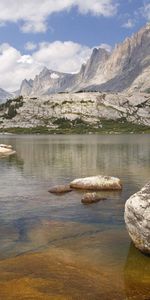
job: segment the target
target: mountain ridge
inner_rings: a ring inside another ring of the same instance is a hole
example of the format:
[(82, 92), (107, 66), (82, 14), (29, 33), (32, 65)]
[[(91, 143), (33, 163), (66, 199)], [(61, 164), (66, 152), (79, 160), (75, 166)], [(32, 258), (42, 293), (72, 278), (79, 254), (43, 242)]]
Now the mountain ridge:
[(13, 93), (10, 93), (5, 90), (1, 88), (0, 89), (0, 104), (11, 98), (13, 98)]
[(46, 67), (39, 73), (41, 74), (35, 76), (34, 80), (23, 81), (20, 88), (20, 95), (27, 96), (31, 95), (32, 96), (47, 95), (62, 92), (74, 92), (82, 90), (89, 91), (96, 90), (106, 92), (121, 92), (127, 90), (140, 90), (144, 91), (150, 87), (150, 85), (147, 74), (150, 70), (150, 24), (147, 24), (131, 37), (126, 38), (123, 42), (115, 46), (115, 47), (111, 53), (102, 48), (94, 48), (92, 53), (86, 64), (83, 64), (79, 72), (75, 74), (64, 73), (47, 69)]

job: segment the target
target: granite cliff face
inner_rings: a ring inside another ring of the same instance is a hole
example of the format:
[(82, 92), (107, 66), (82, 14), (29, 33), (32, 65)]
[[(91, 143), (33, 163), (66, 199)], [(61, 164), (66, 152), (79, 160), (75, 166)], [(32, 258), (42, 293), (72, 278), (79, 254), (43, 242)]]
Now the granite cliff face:
[(146, 25), (145, 27), (141, 29), (138, 33), (134, 34), (131, 38), (127, 38), (122, 44), (116, 46), (110, 57), (102, 67), (99, 72), (96, 73), (91, 82), (91, 89), (95, 88), (102, 91), (121, 91), (129, 89), (134, 90), (142, 90), (150, 87), (150, 83), (147, 77), (147, 73), (150, 68), (150, 25)]
[(69, 74), (57, 72), (44, 68), (40, 74), (36, 76), (34, 80), (23, 80), (20, 90), (20, 94), (24, 96), (32, 96), (47, 95), (60, 92), (71, 92), (83, 90), (87, 91), (91, 91), (95, 90), (109, 92), (107, 91), (121, 92), (126, 90), (135, 91), (139, 90), (144, 92), (150, 88), (149, 76), (150, 72), (150, 24), (145, 25), (138, 33), (134, 34), (131, 38), (127, 38), (123, 43), (116, 46), (112, 53), (107, 52), (105, 49), (94, 49), (92, 54), (86, 64), (82, 65), (80, 72), (76, 74)]

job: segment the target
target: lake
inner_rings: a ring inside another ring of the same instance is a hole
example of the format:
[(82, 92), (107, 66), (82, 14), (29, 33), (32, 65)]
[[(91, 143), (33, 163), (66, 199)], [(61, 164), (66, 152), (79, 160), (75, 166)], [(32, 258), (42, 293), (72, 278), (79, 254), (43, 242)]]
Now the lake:
[[(13, 299), (18, 300), (27, 299), (62, 300), (66, 299), (117, 300), (150, 300), (150, 258), (136, 250), (129, 237), (124, 224), (124, 204), (129, 197), (140, 189), (149, 181), (150, 171), (150, 142), (149, 135), (32, 135), (0, 135), (0, 143), (11, 144), (17, 153), (9, 157), (0, 159), (0, 290), (0, 299), (4, 300)], [(59, 196), (48, 193), (49, 188), (57, 184), (66, 184), (74, 179), (99, 174), (119, 177), (123, 184), (123, 190), (112, 192), (100, 192), (101, 196), (108, 199), (91, 205), (82, 205), (81, 200), (83, 191), (74, 192)]]

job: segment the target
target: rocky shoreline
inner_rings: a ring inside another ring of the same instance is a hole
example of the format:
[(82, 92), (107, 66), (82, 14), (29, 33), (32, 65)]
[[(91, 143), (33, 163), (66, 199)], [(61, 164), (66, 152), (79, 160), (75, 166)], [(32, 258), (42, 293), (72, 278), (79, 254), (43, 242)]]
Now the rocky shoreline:
[(67, 133), (133, 133), (150, 133), (150, 95), (143, 93), (136, 93), (132, 94), (126, 93), (101, 93), (97, 92), (91, 93), (83, 93), (70, 93), (56, 94), (48, 96), (29, 98), (31, 97), (20, 97), (12, 100), (0, 105), (0, 131), (3, 132), (26, 133), (50, 133), (54, 134)]

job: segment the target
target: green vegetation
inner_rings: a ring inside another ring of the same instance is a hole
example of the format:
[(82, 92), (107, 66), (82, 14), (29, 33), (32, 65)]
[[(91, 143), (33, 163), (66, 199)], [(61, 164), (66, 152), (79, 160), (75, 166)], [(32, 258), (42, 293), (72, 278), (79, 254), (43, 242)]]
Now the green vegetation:
[(117, 121), (111, 120), (101, 120), (100, 123), (94, 126), (85, 122), (80, 119), (77, 119), (73, 121), (72, 122), (67, 119), (63, 118), (59, 118), (61, 119), (57, 119), (53, 120), (53, 124), (58, 126), (56, 127), (58, 128), (50, 128), (46, 126), (40, 126), (33, 128), (14, 128), (0, 129), (0, 132), (7, 132), (21, 134), (86, 134), (90, 133), (95, 134), (110, 134), (119, 133), (117, 134), (134, 133), (138, 134), (141, 133), (150, 133), (150, 127), (142, 125), (139, 125), (128, 122), (124, 119), (123, 118)]
[(4, 111), (4, 113), (3, 117), (7, 119), (11, 119), (15, 117), (17, 114), (17, 109), (23, 106), (23, 98), (24, 97), (20, 96), (19, 97), (12, 99), (7, 100), (6, 103), (2, 103), (0, 106), (0, 111)]
[(55, 103), (51, 105), (52, 110), (53, 109), (58, 106), (59, 106), (59, 103)]
[(66, 100), (62, 102), (62, 105), (68, 104), (72, 103), (72, 101), (68, 101)]
[(113, 133), (144, 133), (150, 133), (150, 127), (148, 126), (141, 125), (132, 123), (127, 121), (126, 120), (125, 118), (121, 118), (121, 119), (117, 121), (109, 120), (101, 120), (102, 127), (101, 130), (102, 132)]
[(79, 118), (76, 119), (71, 121), (67, 119), (63, 118), (60, 118), (55, 120), (54, 119), (53, 124), (58, 126), (58, 130), (66, 130), (66, 131), (68, 130), (74, 133), (75, 132), (80, 133), (84, 132), (82, 133), (88, 132), (89, 128), (92, 128), (92, 126), (86, 122), (84, 121)]
[(79, 90), (75, 92), (76, 94), (79, 93), (101, 93), (101, 91), (94, 89), (96, 90), (89, 90), (91, 89), (88, 90), (84, 89), (86, 90), (82, 89), (84, 90)]
[(150, 88), (147, 88), (144, 92), (146, 93), (150, 93)]
[(7, 114), (5, 114), (5, 118), (10, 119), (14, 118), (17, 114), (17, 112), (14, 105), (10, 105), (8, 108)]
[(83, 100), (83, 98), (80, 102), (81, 104), (94, 103), (94, 101), (90, 100)]

